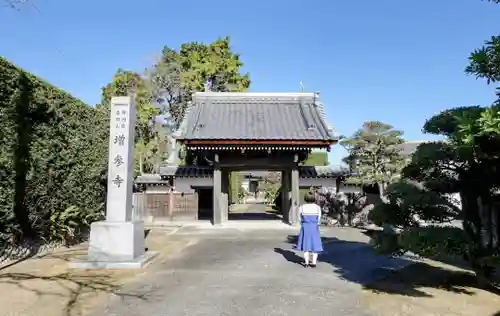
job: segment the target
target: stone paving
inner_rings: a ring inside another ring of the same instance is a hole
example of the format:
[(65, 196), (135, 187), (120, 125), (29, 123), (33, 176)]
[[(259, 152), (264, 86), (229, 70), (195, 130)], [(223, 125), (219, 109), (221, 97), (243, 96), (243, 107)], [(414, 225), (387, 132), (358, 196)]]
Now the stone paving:
[(168, 238), (198, 238), (198, 242), (184, 251), (182, 256), (155, 266), (155, 271), (146, 274), (141, 281), (125, 286), (121, 291), (125, 296), (109, 298), (105, 305), (96, 310), (93, 315), (180, 316), (210, 315), (245, 316), (282, 315), (294, 316), (313, 315), (353, 315), (360, 316), (369, 315), (360, 304), (361, 285), (381, 276), (385, 268), (406, 264), (401, 260), (393, 260), (375, 255), (366, 243), (367, 238), (354, 229), (325, 229), (323, 233), (325, 240), (325, 250), (316, 269), (305, 269), (300, 264), (301, 258), (296, 255), (290, 242), (296, 235), (296, 229), (262, 230), (243, 225), (239, 228), (207, 229), (192, 227), (182, 228)]

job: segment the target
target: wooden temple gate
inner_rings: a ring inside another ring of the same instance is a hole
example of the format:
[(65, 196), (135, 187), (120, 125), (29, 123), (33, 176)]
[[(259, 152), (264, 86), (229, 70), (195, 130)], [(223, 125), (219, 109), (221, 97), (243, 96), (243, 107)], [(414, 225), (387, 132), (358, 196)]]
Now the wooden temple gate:
[[(201, 92), (193, 94), (193, 103), (189, 108), (179, 130), (175, 136), (178, 143), (197, 160), (193, 163), (179, 166), (170, 165), (160, 168), (159, 174), (139, 177), (136, 183), (148, 188), (143, 195), (152, 194), (155, 187), (160, 191), (159, 195), (145, 198), (147, 209), (161, 208), (166, 218), (175, 218), (175, 214), (189, 214), (189, 209), (197, 214), (201, 205), (199, 195), (201, 190), (212, 189), (212, 205), (211, 220), (214, 225), (220, 224), (228, 219), (229, 192), (229, 176), (231, 172), (238, 171), (260, 170), (281, 172), (281, 209), (284, 221), (292, 225), (298, 223), (299, 187), (324, 185), (334, 188), (346, 174), (345, 170), (335, 170), (329, 167), (315, 167), (302, 165), (312, 150), (319, 149), (329, 150), (331, 145), (336, 144), (338, 140), (325, 118), (323, 106), (317, 93), (243, 93)], [(189, 202), (173, 202), (177, 207), (172, 207), (166, 199), (169, 188), (175, 188), (175, 201), (185, 199), (189, 196), (198, 195)], [(149, 212), (143, 209), (143, 216)], [(195, 199), (199, 205), (194, 207)]]

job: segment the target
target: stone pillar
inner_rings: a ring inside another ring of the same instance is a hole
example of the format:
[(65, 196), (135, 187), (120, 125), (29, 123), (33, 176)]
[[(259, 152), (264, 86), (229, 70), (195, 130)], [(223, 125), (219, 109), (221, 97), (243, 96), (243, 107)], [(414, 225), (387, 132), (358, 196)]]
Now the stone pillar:
[(133, 157), (136, 113), (133, 97), (113, 97), (111, 101), (110, 129), (107, 196), (106, 211), (106, 221), (95, 222), (91, 224), (88, 253), (88, 261), (74, 262), (73, 267), (88, 268), (141, 268), (155, 253), (145, 254), (145, 235), (143, 221), (132, 220)]
[(172, 185), (169, 189), (169, 195), (168, 212), (168, 216), (171, 221), (172, 219), (173, 213), (175, 201), (175, 187), (173, 186)]
[(221, 173), (221, 192), (224, 196), (224, 198), (220, 200), (220, 206), (222, 214), (222, 222), (226, 221), (228, 220), (229, 204), (230, 179), (229, 175), (231, 174), (228, 171), (223, 169)]
[(286, 223), (290, 224), (290, 212), (289, 214), (290, 206), (290, 197), (289, 193), (290, 189), (290, 170), (284, 170), (283, 172), (282, 170), (281, 181), (281, 209), (283, 216), (283, 221)]
[(222, 216), (221, 208), (220, 203), (220, 198), (222, 191), (222, 170), (219, 168), (215, 168), (213, 174), (213, 217), (212, 224), (215, 225), (221, 224), (223, 219)]
[(300, 203), (299, 198), (300, 198), (299, 189), (299, 174), (298, 169), (295, 168), (290, 171), (291, 179), (290, 184), (291, 182), (290, 199), (290, 222), (292, 225), (296, 225), (300, 222), (299, 218), (298, 209)]

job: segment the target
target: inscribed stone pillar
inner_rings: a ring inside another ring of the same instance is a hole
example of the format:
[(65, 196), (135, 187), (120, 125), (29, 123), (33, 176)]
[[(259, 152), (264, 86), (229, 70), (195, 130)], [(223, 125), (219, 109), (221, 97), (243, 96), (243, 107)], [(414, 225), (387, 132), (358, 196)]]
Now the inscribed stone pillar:
[(132, 221), (133, 155), (136, 114), (134, 102), (132, 97), (113, 97), (111, 101), (110, 135), (109, 146), (108, 185), (105, 221), (91, 223), (88, 253), (88, 260), (83, 262), (76, 262), (72, 266), (82, 268), (140, 268), (156, 254), (152, 252), (145, 253), (144, 226), (143, 221)]
[(215, 168), (213, 174), (213, 217), (212, 224), (215, 225), (221, 224), (222, 220), (222, 214), (220, 204), (220, 198), (222, 190), (222, 173), (221, 169), (217, 168)]
[(106, 210), (106, 221), (115, 222), (125, 222), (131, 220), (132, 204), (133, 172), (133, 155), (136, 115), (135, 106), (131, 97), (113, 97), (111, 103), (110, 136), (109, 145), (107, 199)]
[(291, 185), (290, 196), (290, 221), (292, 225), (298, 224), (300, 222), (299, 218), (298, 209), (300, 203), (299, 198), (300, 198), (299, 187), (299, 173), (298, 169), (294, 168), (296, 169), (292, 169), (290, 173), (291, 177), (291, 182), (290, 180)]

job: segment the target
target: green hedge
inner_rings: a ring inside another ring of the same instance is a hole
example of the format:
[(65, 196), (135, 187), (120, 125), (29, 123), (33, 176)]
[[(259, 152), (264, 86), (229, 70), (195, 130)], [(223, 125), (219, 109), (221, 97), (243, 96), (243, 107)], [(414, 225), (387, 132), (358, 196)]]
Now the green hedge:
[(101, 216), (104, 210), (105, 190), (103, 183), (107, 168), (108, 120), (107, 110), (92, 108), (65, 92), (15, 66), (5, 59), (0, 57), (0, 239), (8, 239), (12, 242), (18, 241), (27, 235), (31, 238), (64, 239), (74, 237), (88, 222)]
[(308, 166), (325, 166), (329, 165), (328, 156), (328, 152), (314, 151), (309, 154), (307, 159), (304, 161), (303, 165)]

